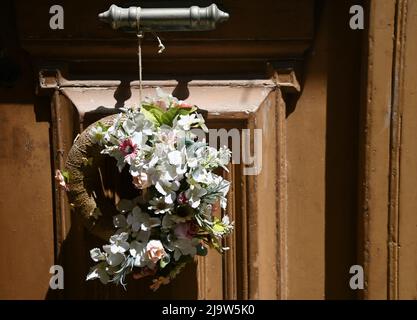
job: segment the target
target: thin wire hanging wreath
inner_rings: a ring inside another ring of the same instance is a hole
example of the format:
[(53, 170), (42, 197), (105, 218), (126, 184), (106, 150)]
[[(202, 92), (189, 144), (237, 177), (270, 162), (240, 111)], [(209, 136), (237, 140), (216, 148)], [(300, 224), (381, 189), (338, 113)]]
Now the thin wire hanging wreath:
[[(66, 190), (72, 207), (85, 218), (86, 226), (91, 230), (98, 233), (103, 219), (96, 203), (96, 192), (88, 189), (89, 181), (97, 175), (96, 166), (107, 157), (114, 158), (119, 172), (127, 166), (132, 185), (138, 190), (138, 196), (132, 199), (121, 199), (115, 207), (112, 219), (113, 231), (104, 246), (90, 250), (91, 259), (97, 264), (93, 265), (85, 279), (89, 280), (98, 279), (104, 284), (113, 282), (126, 286), (128, 274), (132, 274), (135, 279), (150, 276), (154, 277), (151, 289), (156, 290), (163, 284), (168, 284), (196, 255), (205, 256), (209, 247), (224, 253), (223, 238), (232, 232), (233, 224), (225, 214), (221, 220), (213, 215), (216, 207), (226, 208), (229, 182), (212, 171), (220, 167), (226, 170), (231, 156), (231, 151), (225, 147), (218, 149), (208, 146), (205, 140), (198, 140), (194, 130), (208, 131), (204, 119), (196, 107), (179, 100), (157, 88), (155, 98), (142, 99), (142, 70), (141, 43), (143, 35), (139, 27), (140, 13), (137, 14), (137, 24), (139, 79), (139, 107), (124, 108), (121, 113), (105, 118), (91, 125), (77, 138), (69, 153), (64, 171), (57, 171), (56, 178)], [(158, 36), (160, 53), (165, 49)]]

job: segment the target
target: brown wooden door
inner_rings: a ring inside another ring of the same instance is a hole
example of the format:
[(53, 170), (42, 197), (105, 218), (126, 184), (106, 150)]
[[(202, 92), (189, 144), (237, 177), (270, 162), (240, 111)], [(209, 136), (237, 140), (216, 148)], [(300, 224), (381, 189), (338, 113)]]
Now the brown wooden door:
[[(389, 287), (392, 297), (398, 296), (398, 275), (400, 269), (411, 279), (414, 268), (412, 214), (412, 189), (403, 187), (403, 193), (392, 193), (409, 205), (397, 225), (395, 206), (386, 212), (389, 187), (400, 184), (398, 180), (386, 181), (396, 166), (412, 167), (412, 120), (405, 121), (406, 159), (389, 164), (390, 131), (400, 127), (378, 107), (387, 101), (386, 93), (392, 91), (392, 60), (390, 43), (395, 26), (409, 26), (396, 31), (396, 37), (412, 30), (413, 24), (395, 23), (415, 9), (411, 2), (397, 0), (365, 1), (264, 0), (260, 2), (221, 0), (215, 2), (232, 17), (214, 31), (198, 33), (164, 33), (159, 35), (167, 48), (164, 54), (158, 56), (155, 38), (147, 34), (143, 43), (145, 91), (149, 95), (158, 86), (207, 110), (210, 128), (262, 130), (261, 167), (258, 175), (244, 175), (245, 164), (235, 162), (225, 174), (232, 182), (228, 212), (236, 222), (236, 231), (227, 243), (232, 249), (223, 257), (214, 252), (190, 265), (172, 284), (155, 293), (148, 290), (146, 282), (129, 282), (128, 291), (84, 280), (90, 264), (89, 249), (102, 243), (84, 228), (77, 212), (72, 211), (65, 194), (53, 180), (54, 170), (63, 168), (74, 138), (90, 124), (127, 104), (136, 103), (138, 95), (136, 35), (113, 30), (98, 21), (97, 14), (107, 9), (114, 2), (123, 7), (130, 1), (85, 1), (63, 0), (55, 2), (65, 9), (65, 28), (51, 31), (49, 25), (51, 1), (41, 0), (34, 2), (6, 0), (7, 6), (0, 14), (2, 50), (0, 59), (7, 55), (17, 66), (16, 76), (7, 76), (0, 86), (0, 121), (2, 148), (0, 155), (0, 252), (5, 255), (1, 263), (0, 298), (38, 298), (157, 299), (161, 298), (242, 299), (295, 299), (356, 298), (362, 294), (349, 288), (349, 266), (363, 263), (369, 281), (365, 296), (385, 298)], [(348, 28), (350, 5), (362, 3), (369, 14), (369, 31), (352, 31)], [(63, 265), (65, 274), (65, 290), (49, 290), (49, 267), (54, 264)], [(207, 6), (209, 1), (142, 1), (143, 6)], [(125, 191), (120, 187), (121, 177), (108, 169), (109, 202)], [(388, 226), (404, 228), (400, 240), (409, 245), (399, 256), (399, 245), (388, 246), (387, 237), (400, 234)], [(248, 135), (248, 148), (255, 152), (254, 135)], [(378, 51), (374, 46), (373, 38), (364, 40), (368, 32), (378, 38)], [(414, 290), (402, 283), (406, 297), (412, 297)], [(402, 173), (402, 182), (412, 186), (411, 177)], [(412, 62), (413, 46), (408, 46), (405, 55)], [(361, 102), (363, 90), (373, 98)], [(385, 72), (372, 73), (374, 64)], [(404, 100), (408, 111), (412, 105), (410, 98)], [(409, 85), (413, 79), (400, 72)], [(399, 270), (398, 256), (405, 262)]]

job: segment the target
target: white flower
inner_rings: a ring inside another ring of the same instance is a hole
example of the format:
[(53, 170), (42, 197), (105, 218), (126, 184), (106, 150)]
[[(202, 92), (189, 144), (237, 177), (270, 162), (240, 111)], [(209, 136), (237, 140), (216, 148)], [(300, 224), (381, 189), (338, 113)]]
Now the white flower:
[(127, 222), (131, 227), (133, 232), (136, 232), (140, 230), (141, 228), (142, 222), (144, 221), (145, 217), (145, 213), (143, 213), (139, 207), (135, 207), (131, 213), (127, 216)]
[(185, 155), (179, 151), (177, 150), (176, 150), (169, 153), (168, 156), (169, 163), (175, 166), (178, 166), (184, 163), (185, 157)]
[(176, 167), (176, 174), (181, 175), (185, 173), (187, 169), (185, 147), (181, 151), (175, 150), (168, 153), (168, 159), (170, 164)]
[(166, 255), (166, 253), (162, 244), (161, 241), (157, 240), (153, 240), (149, 241), (146, 247), (148, 257), (151, 262), (155, 264), (156, 263)]
[(133, 120), (129, 119), (127, 119), (123, 122), (122, 127), (127, 135), (129, 136), (135, 132), (136, 130), (136, 124)]
[[(141, 112), (137, 112), (130, 110), (125, 110), (122, 118), (118, 118), (114, 121), (114, 125), (107, 130), (112, 135), (117, 138), (126, 138), (135, 134), (135, 132), (150, 136), (152, 135), (155, 129), (152, 122), (146, 119), (146, 118)], [(114, 141), (108, 141), (113, 142)]]
[(59, 182), (59, 184), (64, 190), (69, 191), (69, 189), (66, 183), (64, 175), (61, 172), (61, 171), (57, 169), (55, 173), (55, 180)]
[(176, 125), (180, 127), (182, 129), (188, 131), (190, 130), (192, 125), (196, 123), (196, 116), (193, 112), (192, 114), (180, 116), (176, 122)]
[(103, 130), (103, 126), (99, 124), (90, 129), (90, 134), (91, 140), (95, 143), (99, 143), (97, 144), (101, 145), (104, 143), (104, 139), (106, 132), (107, 131)]
[(174, 146), (177, 140), (177, 132), (170, 127), (166, 125), (162, 125), (159, 129), (160, 130), (155, 133), (155, 138), (161, 142), (163, 144), (171, 148), (174, 148)]
[(228, 215), (224, 215), (226, 216), (223, 216), (222, 221), (223, 224), (228, 226), (229, 224), (230, 226), (230, 219)]
[(143, 243), (136, 241), (132, 241), (130, 245), (130, 249), (129, 251), (131, 255), (131, 256), (135, 258), (134, 263), (135, 267), (143, 267), (147, 265), (146, 245)]
[(165, 202), (164, 197), (158, 197), (149, 201), (150, 206), (147, 208), (150, 210), (154, 210), (154, 213), (157, 214), (164, 214), (171, 211), (173, 207), (173, 204), (169, 204)]
[(214, 148), (209, 146), (205, 146), (196, 150), (196, 153), (201, 160), (201, 165), (205, 167), (206, 168), (215, 168), (219, 166), (218, 153), (218, 151)]
[(185, 195), (188, 200), (188, 202), (191, 206), (193, 208), (197, 208), (200, 204), (201, 200), (201, 196), (202, 197), (207, 194), (207, 190), (203, 188), (196, 184), (195, 185), (191, 185), (189, 189), (185, 191)]
[(154, 218), (150, 217), (147, 213), (141, 211), (140, 207), (135, 207), (132, 212), (128, 215), (127, 219), (127, 223), (131, 226), (133, 232), (138, 232), (139, 230), (146, 231), (150, 231), (150, 229), (154, 227), (159, 226), (161, 222), (159, 218)]
[(87, 282), (89, 280), (99, 279), (103, 284), (107, 284), (109, 282), (110, 278), (107, 272), (106, 273), (106, 268), (105, 263), (101, 263), (91, 268), (86, 278)]
[(157, 87), (156, 90), (156, 94), (158, 98), (155, 102), (158, 105), (163, 109), (166, 109), (170, 107), (172, 103), (176, 103), (178, 102), (177, 98), (173, 97), (172, 94), (167, 93), (163, 91), (160, 87)]
[(165, 214), (162, 220), (161, 227), (162, 225), (162, 229), (169, 230), (175, 226), (175, 225), (180, 223), (184, 223), (190, 220), (192, 218), (191, 214), (190, 216), (181, 217), (177, 215), (171, 214)]
[(187, 155), (187, 160), (186, 162), (188, 167), (191, 168), (195, 168), (197, 167), (199, 163), (199, 159), (196, 157), (189, 155)]
[(159, 176), (156, 178), (166, 184), (170, 184), (172, 180), (179, 180), (183, 178), (182, 173), (184, 173), (180, 170), (177, 170), (177, 167), (171, 165), (166, 162), (165, 162), (158, 166)]
[(148, 140), (148, 136), (146, 135), (142, 132), (134, 132), (131, 137), (132, 141), (137, 147), (138, 149), (142, 150), (144, 149), (149, 151), (150, 149), (148, 145), (146, 144)]
[(204, 168), (197, 168), (192, 174), (192, 178), (197, 182), (201, 184), (204, 184), (209, 185), (213, 183), (214, 177), (213, 179), (214, 174), (208, 171)]
[(119, 234), (116, 234), (110, 237), (110, 247), (111, 253), (115, 254), (118, 253), (123, 253), (129, 249), (129, 244), (127, 241), (128, 237), (129, 237), (128, 233), (124, 232), (123, 232)]
[(136, 124), (136, 131), (141, 132), (146, 135), (148, 136), (152, 136), (155, 130), (153, 123), (151, 121), (147, 120), (143, 113), (137, 112), (139, 113), (135, 113), (133, 117), (133, 120)]
[(230, 186), (230, 182), (226, 180), (219, 176), (217, 176), (215, 180), (215, 184), (217, 184), (219, 192), (221, 193), (220, 198), (219, 196), (220, 204), (221, 208), (225, 209), (227, 205), (227, 200), (226, 196), (229, 190)]
[(227, 148), (222, 146), (218, 152), (218, 159), (219, 165), (225, 168), (229, 163), (230, 161), (231, 155), (231, 151)]
[(117, 164), (116, 165), (119, 170), (119, 172), (121, 172), (126, 164), (124, 155), (122, 153), (119, 149), (119, 144), (112, 146), (106, 148), (101, 151), (102, 154), (107, 154), (112, 157), (117, 161)]
[(166, 203), (171, 204), (173, 203), (176, 198), (176, 191), (178, 191), (180, 184), (179, 182), (175, 180), (171, 182), (162, 180), (163, 181), (158, 181), (155, 185), (155, 186), (159, 193), (160, 193), (165, 196), (164, 199)]
[(203, 117), (199, 112), (197, 115), (198, 120), (197, 124), (203, 129), (203, 131), (207, 133), (208, 131), (208, 129), (206, 125), (205, 126), (205, 121)]
[(179, 116), (174, 123), (174, 128), (179, 129), (177, 128), (187, 131), (191, 130), (191, 127), (200, 127), (206, 132), (208, 132), (208, 129), (206, 125), (205, 126), (205, 121), (201, 114), (191, 113), (191, 114)]
[(106, 260), (106, 256), (99, 248), (95, 248), (91, 250), (90, 251), (90, 255), (93, 261), (98, 262), (98, 261), (102, 261)]
[(233, 222), (230, 222), (230, 219), (228, 215), (226, 215), (222, 218), (221, 222), (217, 219), (215, 226), (213, 228), (213, 232), (215, 236), (220, 238), (228, 234), (233, 230), (234, 224)]
[(196, 247), (199, 243), (199, 239), (194, 238), (192, 239), (177, 239), (166, 244), (167, 249), (174, 252), (174, 260), (177, 262), (182, 255), (187, 255), (194, 256), (197, 252)]
[(104, 245), (103, 248), (106, 254), (106, 262), (111, 266), (116, 266), (122, 263), (125, 259), (126, 258), (124, 254), (119, 252), (117, 253), (113, 253), (111, 247), (113, 246), (109, 245)]

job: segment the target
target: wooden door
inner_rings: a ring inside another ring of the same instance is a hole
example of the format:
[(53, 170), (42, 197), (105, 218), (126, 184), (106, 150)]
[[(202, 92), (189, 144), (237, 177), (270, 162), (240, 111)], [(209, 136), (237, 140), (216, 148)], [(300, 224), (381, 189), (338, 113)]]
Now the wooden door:
[[(257, 175), (244, 175), (245, 164), (235, 162), (225, 174), (232, 182), (228, 212), (236, 222), (236, 231), (227, 243), (231, 248), (224, 257), (214, 253), (195, 262), (172, 283), (155, 294), (149, 291), (145, 282), (129, 282), (128, 291), (84, 280), (90, 263), (89, 248), (102, 243), (85, 230), (76, 211), (72, 211), (65, 194), (52, 179), (54, 170), (63, 168), (74, 138), (91, 123), (125, 105), (138, 102), (136, 35), (113, 30), (98, 21), (97, 14), (108, 9), (112, 3), (126, 7), (131, 1), (94, 0), (90, 1), (67, 0), (55, 1), (41, 0), (34, 2), (6, 0), (7, 10), (1, 12), (2, 38), (9, 55), (20, 68), (16, 80), (0, 86), (0, 118), (5, 134), (1, 138), (5, 147), (0, 158), (1, 180), (5, 182), (0, 194), (1, 224), (7, 231), (0, 234), (1, 251), (7, 255), (0, 265), (1, 274), (9, 275), (13, 285), (4, 276), (0, 283), (0, 296), (7, 298), (46, 298), (148, 299), (171, 298), (232, 299), (355, 298), (358, 294), (349, 288), (349, 267), (360, 262), (363, 251), (358, 244), (365, 240), (360, 233), (360, 214), (358, 194), (361, 189), (359, 155), (361, 148), (359, 116), (360, 112), (362, 32), (352, 32), (348, 27), (350, 5), (363, 1), (316, 1), (312, 0), (216, 1), (219, 7), (230, 14), (230, 20), (211, 32), (191, 33), (164, 33), (159, 35), (167, 48), (164, 54), (157, 55), (157, 43), (152, 35), (145, 36), (143, 47), (144, 83), (146, 94), (152, 94), (156, 85), (208, 111), (209, 127), (252, 131), (247, 140), (249, 149), (255, 153), (254, 129), (262, 130), (261, 165)], [(65, 273), (65, 290), (48, 290), (49, 268), (54, 264), (63, 265)], [(64, 8), (65, 26), (63, 30), (50, 30), (50, 6), (58, 3)], [(144, 1), (142, 6), (207, 6), (209, 1)], [(122, 192), (117, 183), (121, 177), (108, 170), (108, 177), (113, 193)], [(33, 252), (36, 258), (34, 270), (27, 270), (28, 263), (33, 260)], [(377, 256), (380, 247), (372, 247), (370, 253)]]

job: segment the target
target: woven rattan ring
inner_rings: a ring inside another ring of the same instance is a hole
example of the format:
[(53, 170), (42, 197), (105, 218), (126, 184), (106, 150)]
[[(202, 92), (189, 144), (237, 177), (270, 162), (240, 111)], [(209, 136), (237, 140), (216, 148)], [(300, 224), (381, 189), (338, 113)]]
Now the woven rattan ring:
[[(82, 218), (84, 224), (91, 233), (100, 238), (107, 241), (110, 236), (114, 233), (114, 229), (112, 225), (112, 218), (117, 212), (115, 205), (106, 197), (102, 183), (102, 174), (105, 167), (105, 161), (109, 161), (109, 157), (101, 154), (102, 147), (93, 141), (90, 134), (90, 129), (98, 124), (97, 122), (92, 124), (78, 136), (69, 152), (66, 163), (65, 169), (69, 174), (68, 190), (67, 194), (71, 205), (76, 214)], [(111, 125), (116, 115), (112, 115), (99, 120), (102, 124)]]

